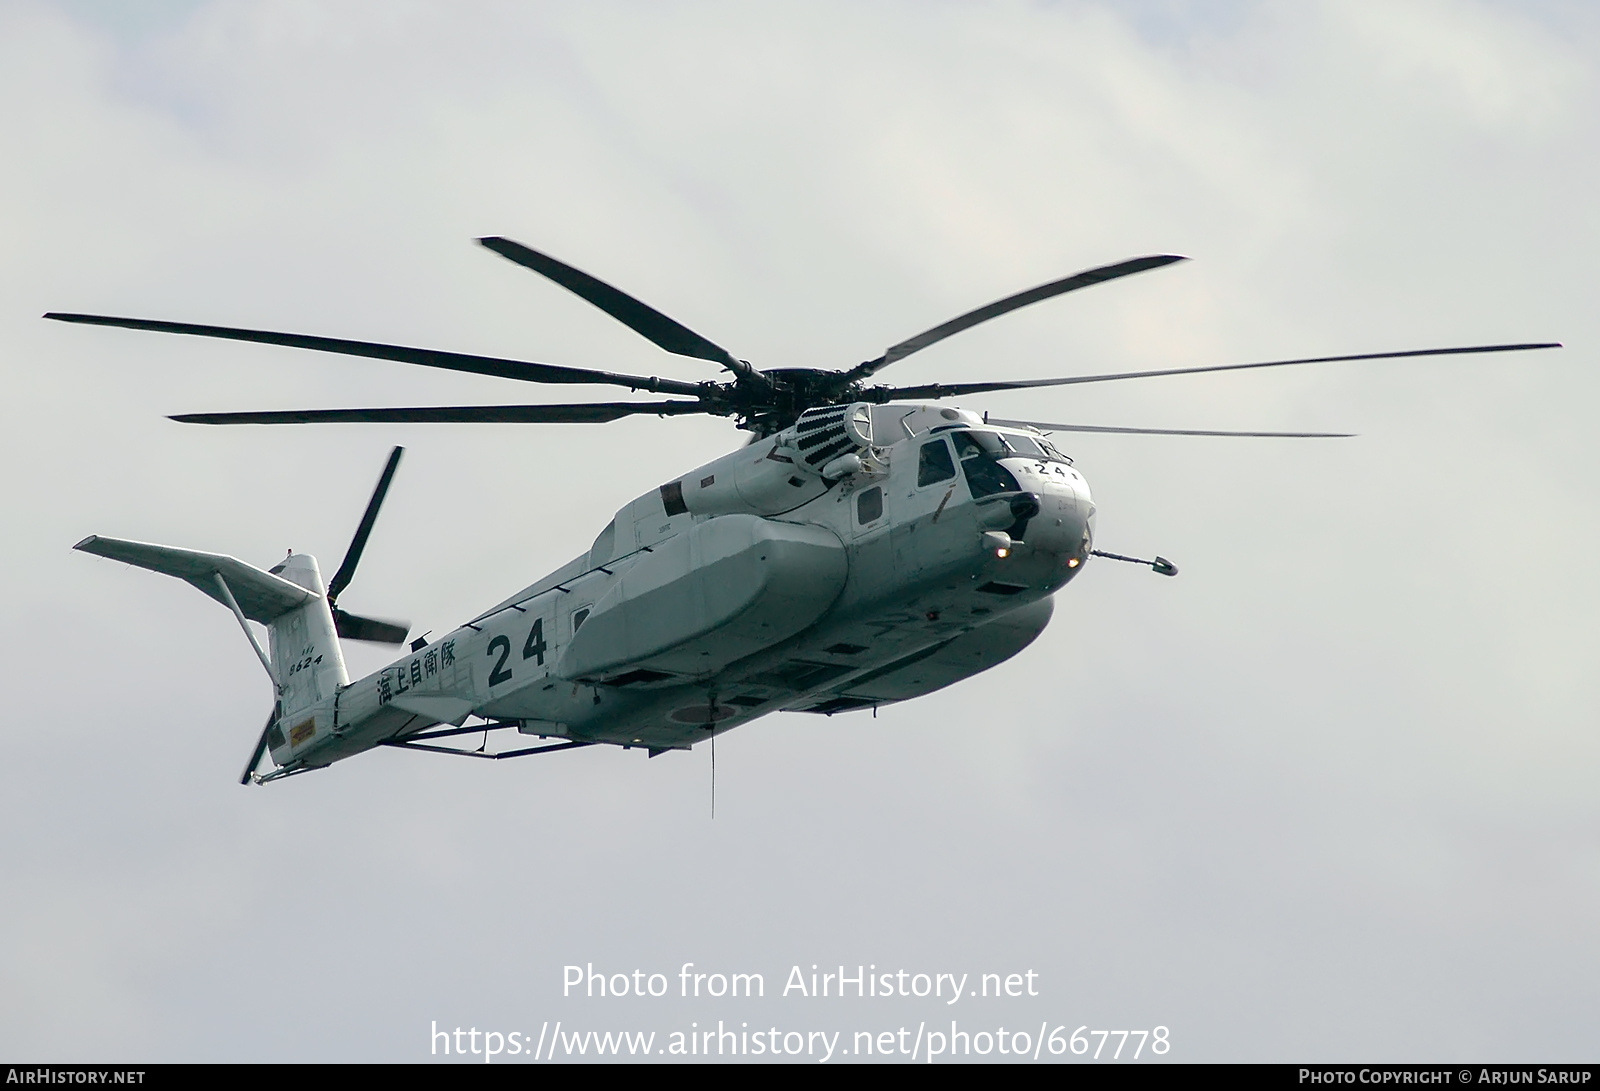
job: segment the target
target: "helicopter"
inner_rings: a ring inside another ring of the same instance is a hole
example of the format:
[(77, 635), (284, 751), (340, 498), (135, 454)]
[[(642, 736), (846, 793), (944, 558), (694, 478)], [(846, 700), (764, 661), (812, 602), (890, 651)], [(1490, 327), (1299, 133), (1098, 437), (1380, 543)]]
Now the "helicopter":
[[(933, 402), (989, 392), (1308, 364), (1549, 349), (1560, 343), (1499, 344), (1341, 355), (1023, 380), (889, 386), (869, 382), (878, 372), (948, 337), (1035, 302), (1187, 260), (1163, 253), (1100, 266), (1002, 298), (922, 332), (849, 369), (760, 369), (616, 287), (511, 239), (486, 236), (479, 244), (561, 286), (672, 354), (717, 364), (731, 379), (693, 382), (329, 337), (135, 318), (50, 312), (50, 320), (277, 345), (548, 384), (596, 384), (671, 396), (664, 400), (518, 405), (408, 407), (191, 413), (169, 419), (203, 425), (343, 423), (604, 423), (634, 414), (729, 416), (751, 437), (745, 445), (627, 502), (578, 557), (432, 641), (419, 636), (398, 660), (352, 682), (340, 640), (405, 645), (410, 623), (351, 614), (337, 603), (353, 578), (403, 454), (393, 448), (341, 564), (326, 583), (314, 555), (295, 552), (266, 570), (230, 556), (92, 535), (73, 548), (184, 580), (231, 611), (272, 682), (274, 701), (239, 783), (266, 784), (384, 746), (497, 760), (597, 745), (643, 749), (650, 757), (686, 748), (776, 711), (840, 714), (920, 698), (1003, 663), (1033, 643), (1051, 619), (1054, 596), (1095, 557), (1144, 565), (1167, 577), (1178, 574), (1172, 561), (1124, 556), (1095, 548), (1096, 507), (1086, 479), (1054, 435), (1072, 433), (1339, 439), (1350, 434), (1160, 429), (1002, 419)], [(488, 734), (500, 729), (541, 741), (489, 752)], [(440, 741), (481, 732), (485, 743), (473, 751)], [(267, 627), (265, 649), (249, 622)]]

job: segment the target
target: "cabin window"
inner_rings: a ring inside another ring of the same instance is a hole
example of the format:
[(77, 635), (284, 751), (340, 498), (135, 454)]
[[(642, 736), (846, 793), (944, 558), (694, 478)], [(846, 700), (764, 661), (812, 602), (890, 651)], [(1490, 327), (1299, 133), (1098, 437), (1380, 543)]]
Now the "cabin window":
[(881, 488), (875, 486), (859, 493), (857, 499), (857, 506), (858, 524), (864, 525), (874, 522), (883, 515), (883, 496)]
[(955, 468), (947, 445), (942, 438), (922, 445), (919, 453), (918, 486), (925, 486), (950, 479), (955, 477)]
[(574, 612), (572, 616), (572, 632), (576, 634), (591, 612), (591, 608), (586, 606)]
[(1004, 492), (1020, 492), (1021, 488), (1015, 477), (997, 460), (1012, 454), (998, 434), (989, 432), (961, 432), (954, 437), (957, 451), (961, 458), (962, 468), (972, 494), (976, 498)]

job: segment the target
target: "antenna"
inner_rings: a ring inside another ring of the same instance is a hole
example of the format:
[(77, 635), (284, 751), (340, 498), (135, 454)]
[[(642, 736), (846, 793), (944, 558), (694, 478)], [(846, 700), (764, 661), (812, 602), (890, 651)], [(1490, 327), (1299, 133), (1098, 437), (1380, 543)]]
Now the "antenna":
[(1175, 576), (1179, 570), (1171, 561), (1159, 556), (1151, 560), (1124, 556), (1099, 550), (1091, 550), (1090, 555), (1118, 561), (1150, 566), (1154, 572), (1167, 576)]

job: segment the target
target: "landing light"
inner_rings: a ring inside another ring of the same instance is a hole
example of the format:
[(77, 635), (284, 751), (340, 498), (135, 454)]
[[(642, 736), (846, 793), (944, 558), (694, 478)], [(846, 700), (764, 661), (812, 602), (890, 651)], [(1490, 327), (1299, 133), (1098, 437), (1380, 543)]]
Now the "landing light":
[(997, 557), (1004, 558), (1008, 556), (1014, 543), (1010, 535), (1004, 532), (989, 531), (982, 534), (981, 539), (981, 544), (984, 549), (993, 550)]
[(1075, 557), (1070, 557), (1067, 562), (1067, 567), (1072, 568), (1078, 567), (1081, 562), (1079, 558)]

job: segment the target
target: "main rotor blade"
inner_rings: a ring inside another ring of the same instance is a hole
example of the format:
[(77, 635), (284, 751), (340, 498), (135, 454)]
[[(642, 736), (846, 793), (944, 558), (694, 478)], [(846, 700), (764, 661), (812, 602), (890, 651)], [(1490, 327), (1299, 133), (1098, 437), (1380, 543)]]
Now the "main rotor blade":
[(1160, 429), (1125, 427), (1063, 424), (1003, 419), (985, 415), (985, 422), (1002, 426), (1019, 427), (1032, 427), (1044, 431), (1121, 434), (1190, 436), (1227, 437), (1284, 438), (1351, 438), (1354, 434), (1336, 433), (1287, 432), (1256, 432), (1173, 429)]
[(1075, 290), (1188, 259), (1177, 255), (1152, 255), (1092, 269), (1012, 295), (962, 315), (893, 346), (881, 358), (861, 364), (846, 374), (849, 381), (858, 381), (911, 354), (976, 325), (1033, 303)]
[(590, 303), (668, 352), (718, 363), (742, 378), (766, 381), (763, 375), (723, 348), (635, 298), (593, 276), (512, 240), (501, 237), (485, 237), (478, 240), (481, 245), (520, 265), (544, 276)]
[(1527, 343), (1461, 347), (1292, 359), (1263, 362), (1130, 372), (1023, 381), (952, 384), (928, 384), (923, 386), (876, 388), (893, 400), (914, 400), (924, 398), (938, 398), (986, 392), (1120, 380), (1298, 365), (1315, 363), (1538, 350), (1564, 347), (1559, 343)]
[(645, 403), (590, 403), (563, 405), (521, 405), (301, 410), (186, 414), (169, 417), (174, 421), (209, 425), (335, 423), (603, 423), (636, 414), (677, 415), (712, 411), (697, 402), (662, 401)]
[(632, 389), (694, 396), (699, 392), (698, 385), (671, 380), (465, 354), (319, 336), (155, 320), (69, 313), (49, 312), (42, 317), (58, 321), (199, 336), (276, 345), (401, 362), (437, 368), (550, 384), (600, 384), (624, 386)]
[(327, 593), (330, 603), (336, 601), (339, 595), (351, 581), (371, 533), (377, 516), (402, 456), (404, 448), (396, 445), (392, 450), (340, 567), (328, 584)]

